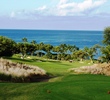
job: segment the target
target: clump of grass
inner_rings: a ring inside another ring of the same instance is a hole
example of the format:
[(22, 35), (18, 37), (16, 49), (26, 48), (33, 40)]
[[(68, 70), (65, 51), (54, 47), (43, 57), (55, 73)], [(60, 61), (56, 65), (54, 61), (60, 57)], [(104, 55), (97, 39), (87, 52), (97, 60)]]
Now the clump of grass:
[(48, 78), (48, 74), (47, 76), (46, 71), (36, 66), (30, 66), (25, 64), (19, 63), (14, 63), (12, 62), (1, 58), (0, 61), (0, 80), (11, 81), (18, 82), (16, 81), (20, 82), (21, 80), (21, 82), (30, 81), (28, 82), (33, 81), (40, 81), (45, 78)]
[(106, 64), (108, 63), (105, 63), (101, 64), (96, 64), (89, 66), (84, 66), (77, 68), (73, 68), (69, 70), (72, 71), (76, 73), (80, 73), (78, 74), (82, 73), (84, 73), (88, 74), (86, 73), (95, 74), (100, 74), (110, 76), (110, 63)]

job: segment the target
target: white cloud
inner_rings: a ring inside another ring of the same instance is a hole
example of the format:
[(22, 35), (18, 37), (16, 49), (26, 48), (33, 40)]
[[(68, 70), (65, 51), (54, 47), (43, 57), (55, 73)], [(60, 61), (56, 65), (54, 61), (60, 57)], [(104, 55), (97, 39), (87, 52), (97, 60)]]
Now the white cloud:
[(30, 11), (26, 11), (24, 10), (16, 12), (11, 12), (10, 17), (25, 18), (32, 18), (37, 19), (41, 16), (53, 15), (58, 16), (71, 16), (76, 15), (74, 16), (81, 15), (88, 15), (92, 13), (97, 14), (96, 12), (101, 10), (97, 8), (101, 7), (105, 2), (106, 4), (107, 0), (85, 0), (81, 2), (76, 2), (73, 0), (59, 0), (59, 2), (55, 5), (50, 6), (44, 5), (35, 9), (36, 10)]
[(11, 18), (14, 18), (16, 15), (14, 11), (12, 11), (10, 15)]
[(74, 1), (70, 0), (58, 0), (60, 1), (56, 4), (58, 5), (53, 5), (51, 8), (51, 6), (49, 7), (45, 5), (40, 7), (36, 9), (35, 8), (36, 13), (38, 13), (44, 15), (52, 15), (61, 16), (65, 16), (80, 15), (91, 14), (91, 12), (96, 11), (98, 8), (99, 7), (104, 4), (107, 0), (85, 0), (82, 2), (76, 2), (73, 0)]
[[(66, 2), (60, 3), (57, 5), (58, 12), (58, 15), (74, 15), (82, 13), (89, 11), (92, 11), (93, 8), (94, 10), (98, 7), (99, 7), (107, 1), (108, 0), (94, 0), (96, 1), (92, 0), (84, 0), (84, 1), (79, 3), (75, 2), (68, 2), (68, 0), (64, 1)], [(59, 1), (61, 2), (62, 0)]]
[(35, 10), (42, 11), (47, 9), (47, 6), (45, 5), (43, 6), (38, 8)]

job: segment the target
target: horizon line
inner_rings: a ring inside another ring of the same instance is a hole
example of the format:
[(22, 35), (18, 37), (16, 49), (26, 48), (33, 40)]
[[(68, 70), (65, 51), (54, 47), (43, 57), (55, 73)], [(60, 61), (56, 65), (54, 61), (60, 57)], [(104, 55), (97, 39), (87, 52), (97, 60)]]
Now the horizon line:
[(0, 28), (0, 30), (34, 30), (32, 31), (36, 30), (37, 32), (37, 30), (48, 31), (104, 31), (102, 30), (90, 29), (86, 30), (88, 29), (35, 29), (23, 28)]

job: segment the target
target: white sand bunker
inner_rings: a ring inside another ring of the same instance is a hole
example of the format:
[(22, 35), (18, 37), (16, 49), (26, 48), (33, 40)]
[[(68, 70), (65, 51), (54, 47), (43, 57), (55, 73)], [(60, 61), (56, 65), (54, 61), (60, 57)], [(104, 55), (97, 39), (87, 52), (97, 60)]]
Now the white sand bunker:
[(77, 68), (73, 68), (69, 70), (72, 71), (75, 73), (79, 74), (83, 73), (88, 74), (86, 73), (95, 74), (100, 74), (110, 76), (110, 63), (106, 64), (108, 63), (105, 63), (101, 64), (96, 64), (89, 66), (84, 66)]

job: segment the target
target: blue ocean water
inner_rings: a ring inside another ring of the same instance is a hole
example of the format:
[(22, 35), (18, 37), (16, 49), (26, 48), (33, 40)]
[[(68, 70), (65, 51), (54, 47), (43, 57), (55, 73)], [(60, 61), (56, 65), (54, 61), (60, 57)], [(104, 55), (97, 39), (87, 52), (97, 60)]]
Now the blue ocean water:
[(6, 36), (12, 39), (17, 42), (22, 42), (22, 38), (24, 38), (24, 37), (28, 39), (28, 42), (31, 42), (32, 40), (36, 40), (37, 44), (38, 43), (42, 42), (47, 44), (51, 44), (55, 46), (56, 45), (64, 44), (64, 43), (66, 44), (75, 45), (79, 47), (80, 48), (84, 48), (86, 46), (90, 47), (96, 44), (101, 44), (103, 39), (103, 32), (101, 31), (77, 31), (71, 30), (73, 31), (61, 30), (15, 30), (1, 29), (0, 32), (0, 36)]

